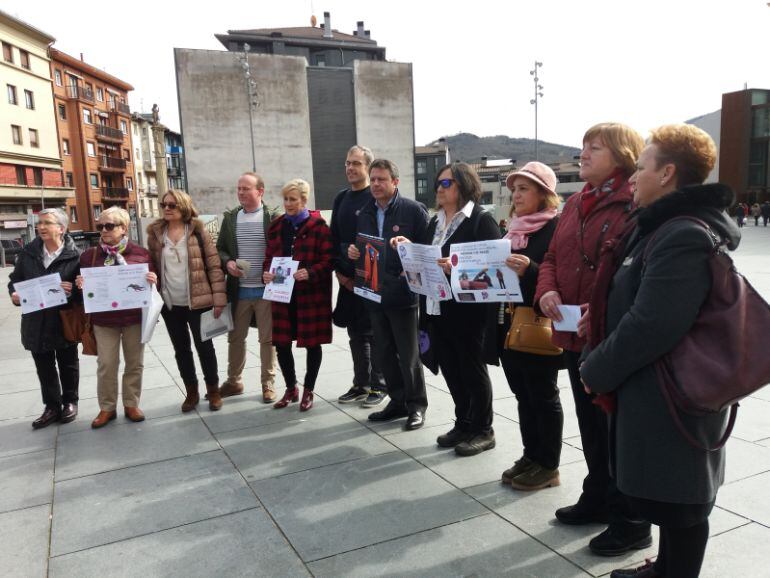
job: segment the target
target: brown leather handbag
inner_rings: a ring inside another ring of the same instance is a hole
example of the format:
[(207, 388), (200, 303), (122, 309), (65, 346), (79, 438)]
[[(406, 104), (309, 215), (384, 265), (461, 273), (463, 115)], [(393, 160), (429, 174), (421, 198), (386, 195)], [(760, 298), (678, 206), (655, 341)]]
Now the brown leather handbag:
[[(59, 310), (63, 335), (67, 341), (82, 344), (82, 353), (85, 355), (97, 355), (97, 346), (90, 315), (85, 313), (84, 306), (82, 303), (73, 303), (70, 308)], [(96, 260), (96, 249), (95, 247), (91, 265), (93, 267)]]
[[(709, 261), (712, 279), (711, 289), (692, 327), (674, 349), (656, 361), (655, 368), (661, 390), (677, 427), (691, 445), (709, 451), (717, 450), (724, 446), (733, 429), (739, 401), (750, 395), (770, 382), (770, 358), (767, 354), (766, 336), (770, 321), (770, 306), (736, 269), (731, 258), (720, 249), (720, 240), (703, 220), (684, 216), (667, 221), (692, 220), (707, 229), (714, 243), (714, 250)], [(688, 432), (682, 423), (679, 413), (697, 416), (713, 415), (730, 408), (731, 412), (727, 427), (722, 437), (714, 447), (705, 447)], [(645, 259), (653, 240), (653, 236), (645, 249)]]
[(552, 330), (551, 319), (538, 315), (532, 307), (508, 305), (508, 310), (512, 316), (510, 328), (506, 336), (504, 344), (505, 349), (534, 354), (552, 356), (560, 355), (563, 350), (551, 342)]

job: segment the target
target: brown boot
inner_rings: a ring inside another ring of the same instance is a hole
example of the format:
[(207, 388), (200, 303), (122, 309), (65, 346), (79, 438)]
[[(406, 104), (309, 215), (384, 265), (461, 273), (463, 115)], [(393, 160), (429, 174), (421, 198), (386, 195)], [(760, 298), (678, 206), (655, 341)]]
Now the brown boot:
[(185, 413), (189, 412), (195, 409), (199, 402), (199, 395), (198, 388), (197, 384), (195, 385), (185, 385), (186, 393), (186, 397), (181, 407), (181, 411)]
[(219, 388), (217, 384), (211, 385), (206, 384), (207, 391), (209, 404), (209, 408), (212, 412), (221, 409), (222, 405), (222, 398), (220, 394)]

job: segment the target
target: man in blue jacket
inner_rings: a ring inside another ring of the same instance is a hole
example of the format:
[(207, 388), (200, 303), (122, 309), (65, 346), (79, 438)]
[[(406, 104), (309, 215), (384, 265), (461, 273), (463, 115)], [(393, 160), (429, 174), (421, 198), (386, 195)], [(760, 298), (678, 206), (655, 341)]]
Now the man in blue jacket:
[[(390, 246), (390, 238), (401, 235), (417, 241), (424, 237), (428, 222), (428, 215), (423, 205), (400, 195), (398, 191), (399, 173), (396, 164), (386, 159), (376, 159), (371, 163), (369, 173), (372, 199), (358, 212), (357, 233), (384, 238), (384, 255), (379, 258), (379, 293), (382, 299), (379, 303), (367, 300), (376, 347), (374, 352), (383, 371), (390, 401), (384, 409), (369, 415), (369, 421), (388, 421), (407, 416), (406, 429), (413, 430), (424, 426), (427, 398), (423, 369), (419, 356), (417, 296), (409, 289), (398, 255)], [(348, 258), (356, 260), (361, 256), (357, 247), (351, 243), (348, 249)]]

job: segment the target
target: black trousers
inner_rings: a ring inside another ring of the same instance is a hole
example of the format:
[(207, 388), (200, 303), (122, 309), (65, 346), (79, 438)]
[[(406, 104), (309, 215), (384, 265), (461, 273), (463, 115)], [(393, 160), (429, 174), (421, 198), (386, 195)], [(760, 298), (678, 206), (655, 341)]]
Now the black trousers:
[(423, 368), (419, 355), (418, 338), (418, 315), (416, 306), (412, 308), (370, 311), (370, 316), (376, 345), (374, 352), (377, 364), (382, 368), (388, 392), (391, 400), (388, 404), (410, 412), (427, 410), (428, 403)]
[(205, 384), (209, 386), (218, 385), (219, 381), (217, 360), (213, 340), (201, 341), (200, 324), (200, 316), (209, 309), (194, 310), (183, 306), (174, 306), (170, 309), (164, 306), (161, 313), (167, 328), (168, 333), (175, 351), (175, 359), (182, 379), (185, 386), (198, 386), (198, 381), (194, 359), (191, 349), (190, 331), (192, 334), (193, 340), (203, 371)]
[[(455, 405), (456, 428), (475, 434), (487, 434), (492, 431), (493, 414), (492, 405), (493, 400), (492, 387), (483, 353), (485, 320), (482, 309), (473, 305), (457, 305), (449, 304), (443, 307), (441, 316), (430, 316), (429, 321), (433, 326), (432, 337), (434, 342), (438, 365), (449, 389)], [(478, 314), (472, 317), (465, 315), (458, 319), (456, 308), (476, 308)]]
[(516, 395), (520, 429), (524, 450), (524, 456), (546, 468), (555, 469), (559, 467), (562, 444), (563, 414), (557, 383), (558, 365), (556, 359), (546, 356), (541, 356), (503, 349), (500, 355), (502, 366), (511, 390)]
[(377, 356), (372, 354), (374, 346), (373, 330), (369, 327), (364, 329), (351, 325), (347, 329), (354, 371), (353, 386), (360, 388), (368, 388), (372, 390), (382, 391), (386, 390), (385, 380), (381, 369), (377, 361)]
[(66, 347), (50, 351), (46, 351), (32, 354), (40, 384), (43, 402), (47, 408), (61, 410), (63, 404), (73, 403), (77, 404), (79, 399), (78, 393), (79, 387), (79, 363), (77, 343)]
[[(280, 368), (285, 380), (287, 389), (292, 389), (296, 387), (297, 381), (295, 365), (291, 344), (287, 345), (276, 345), (276, 350), (277, 358)], [(322, 361), (322, 349), (321, 345), (306, 348), (307, 354), (306, 371), (304, 383), (304, 388), (313, 391), (315, 385)]]

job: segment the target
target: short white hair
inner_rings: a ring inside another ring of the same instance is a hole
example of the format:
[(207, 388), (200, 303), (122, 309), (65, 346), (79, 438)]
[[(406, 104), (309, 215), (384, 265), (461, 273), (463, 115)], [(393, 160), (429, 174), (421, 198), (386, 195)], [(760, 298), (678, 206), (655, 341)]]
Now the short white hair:
[(57, 222), (63, 229), (63, 233), (67, 232), (69, 224), (69, 218), (65, 211), (59, 208), (48, 208), (42, 210), (38, 212), (38, 219), (47, 214), (53, 215)]

